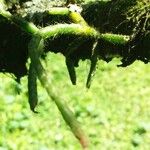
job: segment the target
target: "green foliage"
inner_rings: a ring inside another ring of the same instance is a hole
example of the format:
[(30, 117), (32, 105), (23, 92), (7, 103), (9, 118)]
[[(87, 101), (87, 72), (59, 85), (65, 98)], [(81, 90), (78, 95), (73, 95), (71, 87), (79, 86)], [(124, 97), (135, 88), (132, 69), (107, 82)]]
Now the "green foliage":
[[(58, 91), (61, 91), (63, 98), (67, 100), (67, 102), (75, 113), (78, 120), (82, 125), (82, 126), (89, 136), (91, 143), (89, 150), (101, 149), (106, 150), (122, 149), (125, 150), (133, 149), (140, 150), (149, 150), (150, 144), (149, 138), (150, 136), (150, 103), (149, 99), (150, 95), (150, 78), (148, 73), (150, 68), (142, 63), (138, 62), (124, 69), (115, 67), (119, 63), (117, 59), (108, 64), (104, 62), (99, 62), (98, 69), (93, 81), (92, 87), (88, 91), (83, 83), (86, 83), (85, 74), (86, 76), (89, 68), (85, 69), (89, 62), (80, 62), (80, 66), (77, 70), (78, 78), (79, 78), (76, 86), (71, 85), (65, 64), (64, 63), (64, 57), (60, 55), (54, 55), (50, 54), (46, 59), (47, 60), (46, 67), (49, 73), (53, 75), (52, 77), (55, 82), (53, 86), (58, 87)], [(47, 101), (49, 97), (38, 81), (39, 105), (37, 109), (40, 114), (35, 114), (31, 112), (28, 104), (27, 87), (27, 77), (21, 78), (21, 85), (19, 85), (12, 79), (10, 75), (6, 75), (0, 74), (0, 81), (1, 83), (0, 88), (0, 94), (1, 98), (0, 105), (0, 119), (1, 117), (0, 130), (1, 135), (0, 142), (0, 149), (13, 150), (19, 149), (24, 150), (28, 149), (43, 150), (56, 149), (63, 150), (65, 149), (80, 150), (81, 146), (72, 134), (61, 117), (57, 108), (51, 100)], [(20, 95), (17, 91), (21, 91)]]

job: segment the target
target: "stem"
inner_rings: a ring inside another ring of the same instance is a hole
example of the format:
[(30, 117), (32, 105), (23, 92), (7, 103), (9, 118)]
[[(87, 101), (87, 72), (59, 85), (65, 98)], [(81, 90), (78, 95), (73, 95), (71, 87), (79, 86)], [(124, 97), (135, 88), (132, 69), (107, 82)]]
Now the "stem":
[(46, 90), (49, 96), (56, 104), (63, 117), (65, 121), (69, 126), (76, 137), (80, 142), (81, 144), (84, 148), (88, 146), (88, 142), (87, 138), (81, 128), (80, 125), (74, 116), (72, 111), (71, 111), (67, 105), (64, 100), (60, 100), (60, 98), (57, 90), (57, 93), (56, 90), (54, 87), (52, 82), (48, 76), (47, 73), (43, 67), (41, 63), (39, 58), (38, 51), (41, 51), (41, 43), (43, 43), (43, 39), (40, 36), (36, 35), (38, 36), (34, 35), (29, 44), (29, 54), (31, 58), (31, 60), (37, 73), (39, 79), (41, 83)]
[(69, 9), (67, 8), (62, 7), (58, 8), (57, 6), (56, 8), (52, 7), (54, 8), (49, 8), (51, 9), (46, 12), (50, 15), (56, 15), (65, 16), (66, 14), (66, 17), (69, 13)]
[(24, 31), (28, 33), (33, 34), (37, 33), (39, 30), (32, 22), (28, 22), (26, 21), (22, 18), (17, 16), (13, 16), (12, 18), (11, 16), (11, 21), (12, 21)]
[(14, 16), (10, 13), (8, 11), (4, 10), (4, 8), (1, 2), (0, 3), (0, 15), (11, 21), (24, 31), (31, 34), (35, 34), (38, 30), (39, 32), (39, 30), (33, 23), (25, 21), (24, 19), (18, 16)]
[(44, 39), (48, 38), (55, 37), (62, 35), (67, 35), (65, 36), (69, 35), (67, 36), (72, 35), (81, 35), (89, 37), (94, 37), (99, 35), (99, 33), (93, 28), (86, 26), (85, 26), (78, 24), (58, 24), (56, 25), (50, 26), (43, 28), (40, 30), (40, 34)]
[(100, 39), (106, 42), (110, 43), (114, 45), (124, 45), (128, 43), (126, 42), (128, 42), (130, 37), (125, 35), (114, 34), (106, 33), (107, 34), (102, 34), (99, 36), (99, 40)]
[(84, 26), (88, 26), (88, 24), (87, 23), (81, 15), (80, 13), (74, 12), (70, 12), (68, 16), (69, 16), (70, 20), (74, 23), (83, 25)]

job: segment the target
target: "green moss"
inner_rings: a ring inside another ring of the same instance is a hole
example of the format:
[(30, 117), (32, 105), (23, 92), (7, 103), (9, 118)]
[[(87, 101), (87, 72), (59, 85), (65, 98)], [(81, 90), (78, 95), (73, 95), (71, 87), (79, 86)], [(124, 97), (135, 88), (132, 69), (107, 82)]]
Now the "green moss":
[(106, 34), (102, 34), (100, 37), (100, 39), (104, 40), (105, 41), (109, 42), (115, 45), (125, 45), (129, 40), (129, 36), (119, 35), (115, 34), (111, 34), (107, 33)]

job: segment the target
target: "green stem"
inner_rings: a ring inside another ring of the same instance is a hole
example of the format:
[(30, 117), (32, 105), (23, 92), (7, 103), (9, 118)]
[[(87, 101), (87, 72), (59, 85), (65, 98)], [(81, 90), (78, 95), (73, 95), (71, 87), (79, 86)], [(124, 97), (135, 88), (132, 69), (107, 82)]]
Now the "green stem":
[(130, 37), (129, 36), (116, 34), (104, 33), (106, 34), (102, 34), (99, 36), (99, 40), (100, 39), (108, 43), (115, 45), (124, 45), (128, 42)]
[(12, 14), (5, 10), (1, 2), (0, 4), (0, 15), (11, 21), (24, 31), (28, 33), (34, 34), (38, 31), (40, 30), (33, 24), (33, 23), (25, 21), (24, 19), (18, 16), (13, 16)]
[(80, 13), (74, 12), (70, 12), (68, 15), (68, 16), (73, 23), (80, 24), (84, 26), (88, 26), (88, 24), (87, 23), (81, 15)]
[(54, 37), (56, 37), (60, 35), (67, 35), (65, 36), (69, 35), (67, 36), (72, 35), (81, 35), (89, 37), (94, 37), (99, 35), (99, 33), (93, 28), (86, 26), (85, 26), (78, 24), (58, 24), (56, 25), (50, 26), (43, 28), (40, 30), (40, 34), (44, 39)]
[(41, 63), (39, 58), (38, 51), (41, 51), (41, 43), (43, 43), (43, 39), (40, 36), (36, 35), (38, 36), (34, 35), (29, 44), (29, 54), (31, 58), (31, 60), (37, 73), (39, 79), (41, 83), (46, 90), (49, 96), (56, 104), (62, 115), (64, 119), (71, 129), (74, 134), (79, 140), (81, 144), (83, 147), (87, 147), (88, 146), (88, 142), (87, 138), (81, 128), (80, 125), (74, 116), (72, 112), (67, 105), (64, 100), (60, 100), (59, 93), (57, 92), (56, 91), (50, 78), (49, 78), (47, 73), (43, 67)]
[(17, 16), (13, 16), (11, 19), (12, 23), (13, 22), (18, 26), (24, 31), (28, 33), (33, 34), (37, 33), (39, 30), (32, 22), (28, 22), (26, 21), (22, 18)]
[(68, 8), (60, 7), (61, 8), (58, 7), (54, 8), (56, 7), (52, 8), (49, 8), (51, 9), (46, 12), (50, 15), (55, 15), (64, 16), (68, 16), (69, 12), (69, 9)]

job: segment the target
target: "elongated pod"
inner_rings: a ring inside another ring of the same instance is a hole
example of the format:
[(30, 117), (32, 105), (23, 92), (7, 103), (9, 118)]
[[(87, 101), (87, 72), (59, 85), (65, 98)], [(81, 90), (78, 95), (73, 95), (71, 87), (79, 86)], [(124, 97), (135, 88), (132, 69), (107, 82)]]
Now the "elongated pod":
[(35, 113), (37, 113), (37, 111), (35, 111), (35, 107), (37, 106), (38, 102), (37, 86), (37, 75), (34, 67), (32, 61), (30, 64), (28, 78), (28, 99), (30, 107), (31, 110)]
[(93, 52), (92, 56), (91, 57), (91, 64), (90, 69), (87, 80), (86, 85), (87, 88), (90, 88), (91, 84), (92, 78), (93, 77), (96, 70), (96, 66), (98, 59), (97, 49), (98, 41), (96, 41), (93, 46), (92, 52)]
[[(37, 111), (35, 111), (35, 107), (37, 106), (38, 102), (37, 84), (37, 76), (38, 76), (37, 74), (36, 67), (32, 59), (31, 54), (29, 51), (29, 55), (31, 59), (30, 68), (29, 66), (28, 82), (28, 88), (29, 102), (30, 108), (33, 112), (37, 113)], [(32, 46), (32, 44), (30, 45), (31, 49), (35, 47), (33, 46), (36, 46), (37, 43), (38, 45), (36, 53), (39, 58), (41, 57), (39, 56), (43, 53), (44, 49), (44, 40), (40, 38), (42, 37), (38, 36), (40, 40), (40, 43), (38, 40), (34, 42)]]
[(76, 74), (73, 60), (69, 57), (66, 57), (66, 65), (69, 73), (70, 79), (73, 85), (76, 85)]
[(76, 74), (74, 64), (74, 60), (71, 58), (69, 57), (74, 54), (77, 49), (87, 40), (85, 39), (80, 37), (80, 38), (75, 39), (72, 43), (70, 43), (66, 51), (66, 65), (69, 73), (70, 79), (73, 85), (76, 85)]

